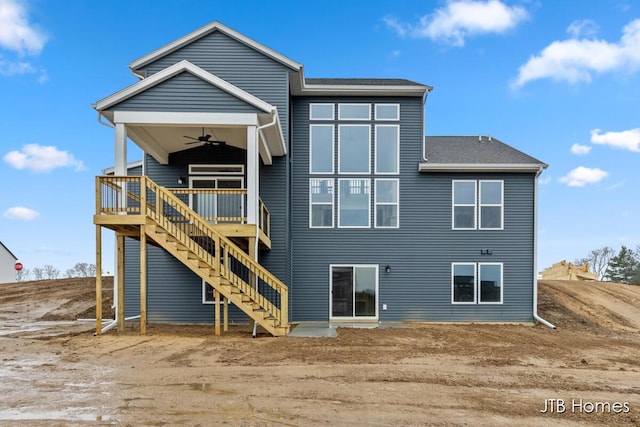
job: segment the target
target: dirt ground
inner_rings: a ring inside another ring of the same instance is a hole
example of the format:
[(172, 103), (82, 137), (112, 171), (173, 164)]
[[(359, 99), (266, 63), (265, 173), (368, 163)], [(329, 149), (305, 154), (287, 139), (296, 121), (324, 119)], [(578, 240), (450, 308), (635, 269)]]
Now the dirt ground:
[[(213, 335), (213, 326), (175, 326), (149, 325), (147, 336), (138, 335), (136, 323), (128, 324), (126, 333), (109, 332), (101, 336), (93, 336), (93, 323), (74, 321), (95, 316), (93, 280), (77, 279), (0, 285), (0, 426), (212, 426), (216, 425), (265, 426), (389, 426), (412, 425), (475, 426), (518, 426), (640, 425), (640, 287), (603, 283), (548, 281), (540, 282), (539, 313), (559, 328), (552, 330), (541, 325), (472, 325), (408, 324), (401, 328), (377, 329), (339, 328), (337, 338), (274, 338), (263, 334), (252, 340), (249, 328), (238, 326), (218, 338)], [(111, 280), (106, 282), (105, 299), (110, 293)], [(105, 314), (110, 302), (105, 300)]]

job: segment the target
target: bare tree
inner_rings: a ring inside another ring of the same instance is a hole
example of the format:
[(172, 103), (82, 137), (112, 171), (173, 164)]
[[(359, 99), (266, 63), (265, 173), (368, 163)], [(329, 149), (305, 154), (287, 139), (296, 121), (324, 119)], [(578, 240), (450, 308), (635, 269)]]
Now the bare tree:
[(56, 279), (60, 276), (60, 271), (53, 266), (51, 265), (45, 265), (43, 269), (44, 269), (44, 274), (45, 278), (50, 279)]
[(43, 280), (44, 278), (44, 269), (41, 267), (33, 267), (32, 271), (34, 280)]
[(16, 279), (19, 283), (20, 282), (28, 281), (30, 277), (31, 273), (32, 272), (28, 269), (23, 269), (19, 271), (17, 271), (16, 275)]
[(610, 260), (616, 255), (616, 251), (610, 247), (606, 246), (598, 249), (591, 250), (587, 256), (576, 260), (574, 264), (578, 265), (588, 263), (591, 271), (598, 275), (598, 280), (603, 280)]

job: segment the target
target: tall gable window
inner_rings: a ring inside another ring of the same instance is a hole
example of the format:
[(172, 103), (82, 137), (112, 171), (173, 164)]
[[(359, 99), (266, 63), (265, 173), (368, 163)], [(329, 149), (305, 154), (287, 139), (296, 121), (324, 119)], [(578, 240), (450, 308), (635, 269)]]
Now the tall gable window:
[(375, 120), (399, 120), (400, 116), (399, 112), (400, 108), (399, 104), (375, 104)]
[(311, 174), (332, 174), (334, 170), (333, 168), (334, 162), (334, 125), (311, 125), (310, 130), (310, 157), (309, 161)]
[(452, 183), (452, 221), (454, 230), (502, 230), (504, 221), (504, 197), (503, 193), (504, 183), (502, 180), (454, 180)]
[(395, 174), (399, 173), (399, 126), (395, 125), (375, 125), (375, 174)]
[(339, 104), (338, 112), (338, 116), (339, 120), (371, 120), (371, 104)]
[(310, 120), (334, 120), (334, 104), (327, 104), (323, 103), (321, 104), (310, 104)]
[(333, 226), (334, 211), (333, 207), (334, 199), (334, 179), (310, 179), (310, 227), (315, 228), (332, 228)]
[(375, 103), (309, 103), (309, 228), (399, 228), (400, 182), (397, 176), (400, 172), (400, 104)]
[(370, 174), (370, 159), (371, 154), (370, 141), (371, 131), (369, 125), (339, 125), (339, 173), (343, 174), (346, 173), (356, 174), (360, 173), (365, 174)]
[(339, 179), (338, 227), (365, 228), (370, 227), (370, 205), (371, 201), (370, 196), (370, 179)]

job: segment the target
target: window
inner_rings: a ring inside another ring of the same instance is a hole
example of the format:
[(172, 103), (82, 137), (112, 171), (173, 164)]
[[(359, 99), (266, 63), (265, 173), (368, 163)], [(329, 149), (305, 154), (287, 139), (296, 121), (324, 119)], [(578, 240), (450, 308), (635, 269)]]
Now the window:
[(453, 181), (453, 229), (476, 229), (476, 224), (475, 220), (476, 216), (476, 181)]
[(399, 180), (395, 179), (375, 179), (375, 228), (397, 228), (399, 225), (398, 220)]
[(479, 221), (480, 225), (480, 229), (502, 229), (503, 219), (503, 181), (479, 181), (480, 204), (479, 213), (480, 217)]
[(471, 304), (475, 303), (475, 264), (471, 263), (454, 263), (452, 266), (452, 303)]
[(503, 300), (502, 285), (503, 281), (502, 277), (503, 265), (499, 263), (452, 263), (452, 303), (457, 304), (501, 304)]
[(331, 308), (330, 312), (332, 318), (348, 318), (377, 317), (378, 270), (378, 265), (330, 265), (330, 277), (331, 281), (330, 288), (330, 304)]
[(375, 173), (380, 174), (397, 174), (399, 171), (399, 126), (395, 125), (375, 125)]
[(502, 303), (502, 265), (497, 263), (496, 264), (482, 263), (479, 266), (479, 284), (480, 288), (479, 293), (479, 303), (483, 304), (494, 303)]
[(310, 120), (334, 120), (334, 104), (310, 104)]
[(371, 120), (371, 109), (370, 104), (339, 104), (338, 112), (339, 120)]
[(371, 152), (370, 145), (370, 125), (339, 125), (339, 139), (338, 143), (339, 147), (339, 173), (359, 173), (370, 174), (370, 164)]
[(309, 226), (312, 228), (329, 228), (333, 227), (333, 221), (334, 213), (333, 209), (334, 193), (334, 179), (310, 179), (310, 222)]
[(244, 165), (189, 165), (189, 175), (244, 175)]
[(332, 174), (334, 170), (333, 168), (334, 160), (334, 125), (310, 125), (310, 157), (309, 161), (311, 174), (320, 174), (318, 173)]
[(499, 180), (482, 180), (478, 181), (470, 180), (454, 180), (452, 184), (453, 189), (452, 202), (453, 210), (452, 215), (453, 229), (460, 230), (472, 230), (477, 228), (481, 230), (502, 230), (504, 221), (504, 210), (503, 181)]
[(366, 228), (370, 227), (370, 179), (357, 179), (339, 179), (338, 227), (345, 228)]
[(375, 120), (399, 120), (399, 104), (375, 104)]

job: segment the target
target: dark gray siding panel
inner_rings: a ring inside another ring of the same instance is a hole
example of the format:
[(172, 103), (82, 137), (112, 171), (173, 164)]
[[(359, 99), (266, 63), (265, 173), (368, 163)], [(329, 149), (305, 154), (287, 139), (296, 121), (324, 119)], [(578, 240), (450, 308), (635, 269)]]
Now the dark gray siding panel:
[[(381, 102), (401, 103), (400, 174), (400, 228), (388, 230), (378, 229), (309, 229), (308, 162), (309, 155), (308, 146), (309, 135), (308, 106), (310, 102), (375, 102), (371, 99), (294, 98), (292, 138), (292, 211), (293, 267), (291, 291), (291, 307), (293, 320), (326, 320), (329, 316), (329, 264), (379, 264), (379, 317), (381, 321), (404, 320), (452, 321), (532, 321), (533, 243), (533, 202), (534, 174), (421, 174), (417, 171), (422, 152), (422, 103), (420, 98), (385, 99)], [(455, 231), (451, 229), (451, 183), (453, 179), (505, 179), (505, 231)], [(504, 262), (504, 299), (501, 305), (451, 305), (451, 262)], [(489, 256), (480, 254), (480, 249), (491, 249), (494, 253)], [(391, 266), (390, 274), (383, 270), (387, 264)], [(382, 311), (382, 304), (387, 304), (387, 311)], [(374, 206), (371, 202), (372, 220)]]
[(194, 64), (265, 101), (278, 108), (285, 140), (288, 141), (289, 118), (288, 103), (289, 94), (288, 85), (288, 74), (290, 70), (283, 65), (222, 33), (215, 31), (190, 44), (167, 55), (148, 65), (146, 69), (147, 77), (182, 60), (187, 60)]
[(241, 113), (253, 113), (261, 111), (234, 96), (187, 72), (183, 72), (147, 90), (109, 108), (110, 111), (166, 111), (189, 112), (218, 112)]

